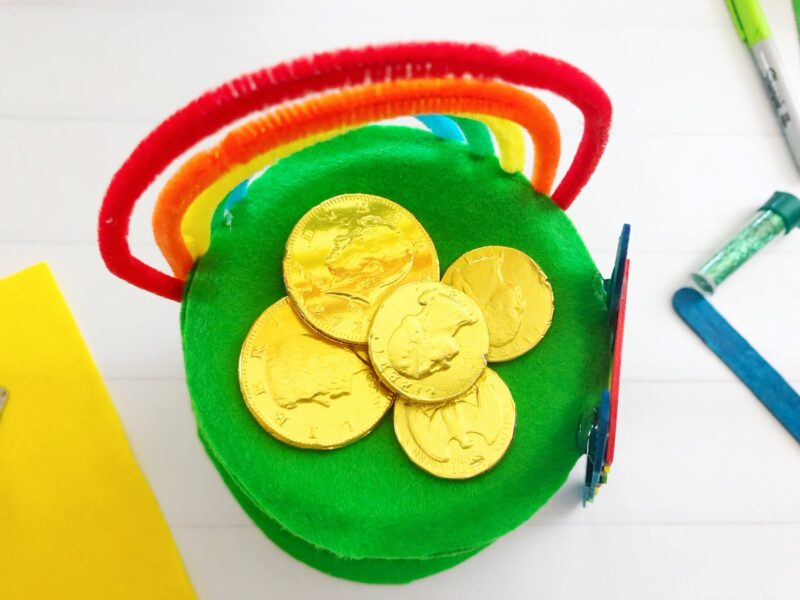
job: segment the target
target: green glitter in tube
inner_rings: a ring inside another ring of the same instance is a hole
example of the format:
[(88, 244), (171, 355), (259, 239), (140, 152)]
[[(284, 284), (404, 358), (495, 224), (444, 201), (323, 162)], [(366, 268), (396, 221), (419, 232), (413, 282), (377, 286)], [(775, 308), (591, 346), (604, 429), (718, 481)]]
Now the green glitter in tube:
[(771, 241), (783, 233), (787, 233), (800, 222), (800, 199), (786, 192), (776, 192), (747, 225), (732, 239), (714, 254), (698, 271), (692, 274), (693, 281), (705, 293), (712, 294), (718, 286), (751, 257)]

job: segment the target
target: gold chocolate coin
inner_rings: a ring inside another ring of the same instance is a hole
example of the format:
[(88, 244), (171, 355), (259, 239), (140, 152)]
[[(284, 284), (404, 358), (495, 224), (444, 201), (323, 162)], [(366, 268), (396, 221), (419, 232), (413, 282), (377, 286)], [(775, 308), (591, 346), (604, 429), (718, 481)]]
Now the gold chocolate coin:
[(498, 246), (488, 246), (469, 251), (457, 259), (446, 272), (441, 281), (464, 292), (476, 302), (484, 314), (489, 331), (490, 345), (488, 356), (489, 362), (507, 361), (520, 356), (535, 346), (544, 336), (550, 327), (554, 310), (554, 301), (552, 289), (544, 272), (527, 254), (513, 248)]
[(283, 442), (304, 448), (331, 449), (343, 446), (364, 436), (374, 427), (392, 404), (392, 394), (381, 385), (370, 368), (349, 349), (326, 338), (306, 325), (295, 313), (286, 297), (271, 306), (258, 317), (245, 339), (239, 359), (239, 377), (241, 390), (248, 408), (264, 429)]
[(488, 330), (480, 309), (467, 295), (449, 286), (436, 282), (415, 282), (397, 289), (385, 300), (376, 313), (369, 335), (369, 354), (372, 365), (379, 377), (390, 389), (407, 398), (420, 402), (440, 402), (454, 398), (470, 389), (486, 367), (486, 356), (489, 346)]
[(381, 301), (394, 289), (412, 281), (439, 279), (439, 264), (434, 245), (427, 233), (411, 213), (401, 206), (385, 198), (364, 194), (346, 194), (329, 199), (309, 211), (296, 225), (289, 238), (283, 263), (284, 278), (288, 294), (302, 317), (317, 330), (334, 339), (353, 344), (366, 344), (370, 324)]
[(396, 399), (394, 413), (394, 427), (397, 439), (408, 456), (419, 467), (438, 477), (453, 479), (467, 479), (484, 473), (498, 463), (510, 445), (514, 431), (516, 419), (516, 409), (510, 392), (500, 377), (490, 369), (486, 369), (473, 388), (465, 394), (446, 403), (435, 405), (414, 403), (401, 398)]

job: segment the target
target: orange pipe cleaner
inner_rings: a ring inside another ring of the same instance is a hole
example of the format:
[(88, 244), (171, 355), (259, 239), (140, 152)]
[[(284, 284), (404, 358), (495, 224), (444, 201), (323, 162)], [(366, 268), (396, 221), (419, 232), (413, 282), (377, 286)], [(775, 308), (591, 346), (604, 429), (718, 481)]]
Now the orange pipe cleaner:
[(186, 279), (194, 260), (181, 234), (181, 224), (183, 217), (194, 198), (235, 165), (248, 163), (254, 157), (305, 136), (343, 127), (355, 126), (399, 116), (430, 113), (475, 113), (500, 117), (516, 122), (527, 130), (534, 144), (532, 187), (541, 193), (549, 194), (553, 184), (560, 155), (560, 136), (554, 116), (541, 100), (522, 90), (503, 83), (464, 79), (423, 79), (391, 82), (356, 87), (314, 98), (300, 104), (281, 107), (232, 131), (216, 146), (193, 155), (167, 183), (159, 196), (153, 216), (153, 228), (158, 245), (177, 278)]

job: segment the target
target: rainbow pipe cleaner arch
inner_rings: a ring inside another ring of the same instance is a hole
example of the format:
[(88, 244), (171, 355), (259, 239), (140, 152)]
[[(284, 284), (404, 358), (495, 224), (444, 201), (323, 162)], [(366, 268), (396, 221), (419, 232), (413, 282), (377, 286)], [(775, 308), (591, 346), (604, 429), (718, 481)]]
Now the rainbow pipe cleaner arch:
[(554, 117), (542, 102), (520, 91), (493, 83), (442, 80), (422, 81), (411, 80), (355, 88), (276, 111), (234, 130), (217, 146), (194, 156), (168, 181), (159, 197), (153, 216), (154, 232), (162, 252), (179, 278), (187, 275), (193, 260), (180, 234), (181, 221), (196, 192), (206, 184), (210, 185), (235, 165), (245, 165), (245, 172), (239, 174), (238, 178), (246, 178), (265, 166), (265, 161), (257, 156), (269, 154), (276, 146), (296, 144), (299, 137), (310, 134), (319, 136), (326, 129), (343, 130), (342, 122), (361, 124), (417, 112), (425, 112), (430, 107), (476, 110), (494, 110), (505, 115), (519, 111), (519, 118), (531, 136), (535, 149), (533, 186), (546, 192), (550, 191), (559, 157), (560, 145)]
[[(160, 124), (141, 142), (111, 180), (99, 214), (99, 249), (109, 270), (131, 284), (181, 304), (181, 327), (186, 376), (201, 441), (228, 488), (255, 523), (272, 541), (298, 560), (334, 576), (371, 583), (399, 583), (430, 575), (463, 562), (532, 516), (563, 484), (576, 461), (588, 453), (585, 501), (593, 499), (613, 460), (628, 269), (626, 228), (613, 272), (602, 276), (566, 212), (597, 167), (608, 138), (612, 112), (609, 98), (590, 77), (563, 61), (526, 51), (503, 52), (481, 45), (440, 42), (375, 46), (324, 53), (273, 66), (236, 78), (192, 101)], [(548, 277), (556, 309), (546, 337), (523, 356), (491, 366), (509, 388), (517, 407), (516, 429), (507, 453), (495, 467), (472, 479), (444, 480), (413, 466), (397, 442), (390, 418), (384, 417), (367, 437), (331, 452), (290, 447), (265, 432), (249, 411), (240, 392), (237, 368), (242, 343), (256, 317), (287, 294), (281, 268), (287, 238), (300, 217), (328, 198), (353, 193), (378, 195), (404, 207), (418, 220), (435, 245), (442, 272), (469, 249), (490, 245), (514, 247), (534, 259)], [(130, 218), (137, 201), (167, 166), (187, 155), (159, 192), (152, 219), (154, 236), (171, 272), (148, 265), (132, 255), (127, 238)], [(583, 114), (583, 133), (575, 156), (559, 182), (555, 179), (561, 155), (559, 124), (536, 90), (552, 92), (574, 104)], [(213, 144), (202, 142), (225, 127), (226, 134)]]

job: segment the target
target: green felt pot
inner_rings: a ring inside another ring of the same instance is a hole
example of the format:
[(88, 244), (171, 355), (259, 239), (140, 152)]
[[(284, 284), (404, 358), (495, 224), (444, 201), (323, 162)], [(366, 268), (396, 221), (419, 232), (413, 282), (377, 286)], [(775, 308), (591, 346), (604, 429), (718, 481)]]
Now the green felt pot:
[[(422, 576), (454, 564), (434, 558), (467, 556), (527, 520), (561, 486), (580, 454), (577, 435), (582, 415), (596, 406), (608, 380), (609, 366), (606, 298), (602, 278), (568, 217), (545, 196), (534, 192), (524, 177), (503, 172), (495, 157), (476, 157), (462, 144), (437, 138), (426, 132), (403, 127), (367, 127), (311, 147), (282, 160), (251, 185), (244, 201), (234, 207), (230, 222), (217, 220), (209, 250), (197, 264), (185, 292), (182, 325), (187, 380), (201, 436), (219, 469), (247, 511), (277, 543), (302, 560), (334, 575), (361, 580), (397, 581)], [(490, 244), (516, 247), (534, 258), (549, 277), (555, 297), (553, 324), (543, 341), (519, 359), (493, 366), (510, 388), (517, 406), (517, 428), (508, 453), (494, 469), (474, 479), (459, 481), (437, 479), (411, 463), (395, 439), (390, 414), (366, 437), (350, 446), (330, 452), (298, 449), (279, 442), (263, 430), (249, 412), (238, 389), (237, 362), (244, 336), (260, 313), (286, 294), (281, 269), (284, 247), (292, 227), (314, 205), (342, 193), (368, 193), (386, 197), (410, 209), (435, 242), (443, 271), (465, 251)], [(332, 562), (322, 567), (316, 551), (344, 559), (387, 561), (383, 579)], [(279, 538), (278, 529), (303, 542), (310, 553), (290, 550)], [(391, 569), (410, 560), (435, 567), (391, 575)]]
[(424, 558), (400, 559), (372, 559), (368, 558), (356, 559), (341, 557), (323, 548), (317, 547), (294, 535), (258, 508), (220, 464), (209, 449), (201, 434), (201, 438), (212, 460), (222, 476), (224, 482), (245, 511), (259, 528), (278, 546), (293, 557), (318, 570), (338, 577), (366, 583), (396, 584), (404, 583), (436, 573), (456, 565), (471, 557), (481, 550), (485, 546), (449, 555)]

